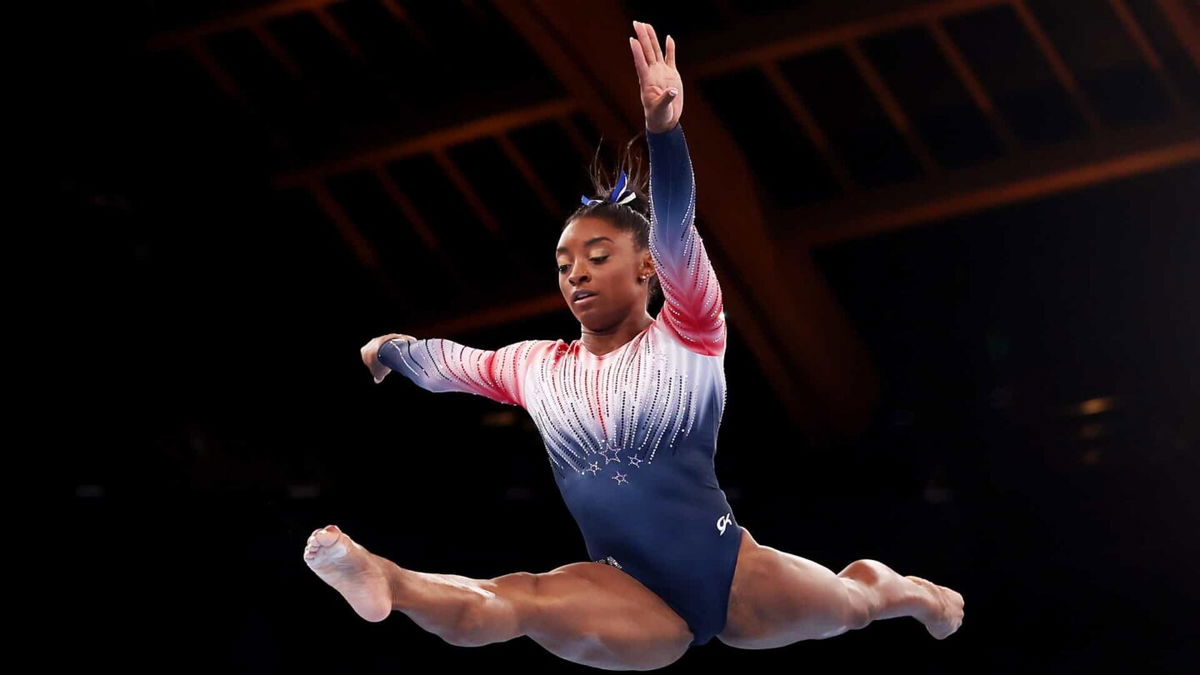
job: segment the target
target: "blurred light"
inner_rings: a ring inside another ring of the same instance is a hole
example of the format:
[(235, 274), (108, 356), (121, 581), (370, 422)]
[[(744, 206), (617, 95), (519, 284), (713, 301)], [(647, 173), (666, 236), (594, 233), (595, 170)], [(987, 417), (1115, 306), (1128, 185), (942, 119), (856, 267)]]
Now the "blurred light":
[(104, 494), (104, 488), (99, 485), (78, 485), (76, 489), (76, 496), (79, 498), (101, 498)]
[(1084, 465), (1094, 465), (1100, 462), (1100, 452), (1096, 449), (1090, 449), (1083, 454), (1081, 460)]
[(1104, 428), (1104, 424), (1095, 423), (1093, 424), (1085, 424), (1080, 429), (1079, 436), (1083, 439), (1094, 439), (1103, 434)]
[(1115, 407), (1116, 397), (1101, 397), (1084, 401), (1075, 408), (1078, 415), (1089, 415), (1096, 414), (1108, 411)]
[(307, 483), (305, 484), (288, 484), (288, 490), (289, 496), (293, 499), (309, 499), (317, 497), (320, 491), (318, 483)]
[(502, 411), (489, 412), (482, 415), (481, 421), (484, 427), (509, 427), (516, 426), (520, 421), (515, 411), (500, 410)]
[(951, 493), (948, 489), (931, 482), (924, 487), (923, 496), (926, 502), (933, 504), (937, 504), (949, 502), (952, 498)]

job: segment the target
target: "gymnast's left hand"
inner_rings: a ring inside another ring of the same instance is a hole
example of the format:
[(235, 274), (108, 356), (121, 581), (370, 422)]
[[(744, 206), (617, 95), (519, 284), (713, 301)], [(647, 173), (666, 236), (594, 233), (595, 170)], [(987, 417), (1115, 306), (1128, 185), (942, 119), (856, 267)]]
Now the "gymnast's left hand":
[(410, 341), (416, 341), (415, 337), (403, 334), (392, 333), (373, 338), (359, 350), (363, 363), (370, 371), (375, 383), (381, 383), (391, 369), (378, 360), (378, 352), (385, 343), (395, 339), (404, 339)]
[(666, 51), (665, 55), (660, 47), (656, 33), (650, 24), (634, 21), (634, 28), (638, 38), (629, 40), (639, 81), (641, 100), (644, 108), (647, 131), (657, 133), (669, 132), (678, 124), (682, 113), (684, 95), (681, 76), (676, 68), (675, 51), (675, 42), (669, 34), (665, 42)]

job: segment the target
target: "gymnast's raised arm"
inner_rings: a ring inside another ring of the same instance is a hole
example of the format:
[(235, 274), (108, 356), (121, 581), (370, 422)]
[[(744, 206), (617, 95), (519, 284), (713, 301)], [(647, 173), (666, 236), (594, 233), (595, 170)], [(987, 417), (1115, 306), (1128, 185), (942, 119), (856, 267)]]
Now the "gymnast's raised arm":
[(647, 142), (650, 154), (650, 248), (664, 299), (662, 322), (692, 351), (706, 355), (724, 354), (726, 334), (721, 287), (694, 222), (696, 190), (690, 155), (680, 122), (684, 97), (681, 77), (675, 65), (675, 41), (668, 35), (664, 56), (656, 39), (630, 41), (645, 114)]

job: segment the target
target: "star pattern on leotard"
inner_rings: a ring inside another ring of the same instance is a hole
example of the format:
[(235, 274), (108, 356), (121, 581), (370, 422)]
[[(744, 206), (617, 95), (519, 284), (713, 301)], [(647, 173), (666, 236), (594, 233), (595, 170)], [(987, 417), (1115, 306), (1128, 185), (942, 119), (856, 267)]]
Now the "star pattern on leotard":
[[(604, 439), (601, 443), (603, 449), (595, 451), (606, 459), (605, 465), (612, 462), (622, 463), (617, 454), (622, 451), (618, 444), (614, 441), (610, 439)], [(610, 452), (612, 456), (608, 456)]]
[(593, 471), (593, 476), (600, 471), (599, 463), (593, 462), (588, 468), (583, 471)]
[(627, 461), (632, 465), (636, 467), (640, 468), (640, 464), (643, 460), (635, 454), (627, 458)]
[(616, 471), (614, 476), (612, 476), (612, 479), (616, 480), (618, 485), (623, 484), (628, 484), (627, 477), (628, 474), (622, 474), (618, 471)]

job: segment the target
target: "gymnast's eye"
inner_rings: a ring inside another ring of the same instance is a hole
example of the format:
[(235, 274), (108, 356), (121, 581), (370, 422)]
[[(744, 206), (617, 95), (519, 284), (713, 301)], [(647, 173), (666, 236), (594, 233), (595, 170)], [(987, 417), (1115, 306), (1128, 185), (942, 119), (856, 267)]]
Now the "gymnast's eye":
[[(598, 256), (600, 257), (591, 258), (592, 261), (598, 264), (602, 263), (606, 260), (608, 256)], [(559, 265), (558, 268), (559, 273), (565, 273), (566, 269), (570, 265)]]

